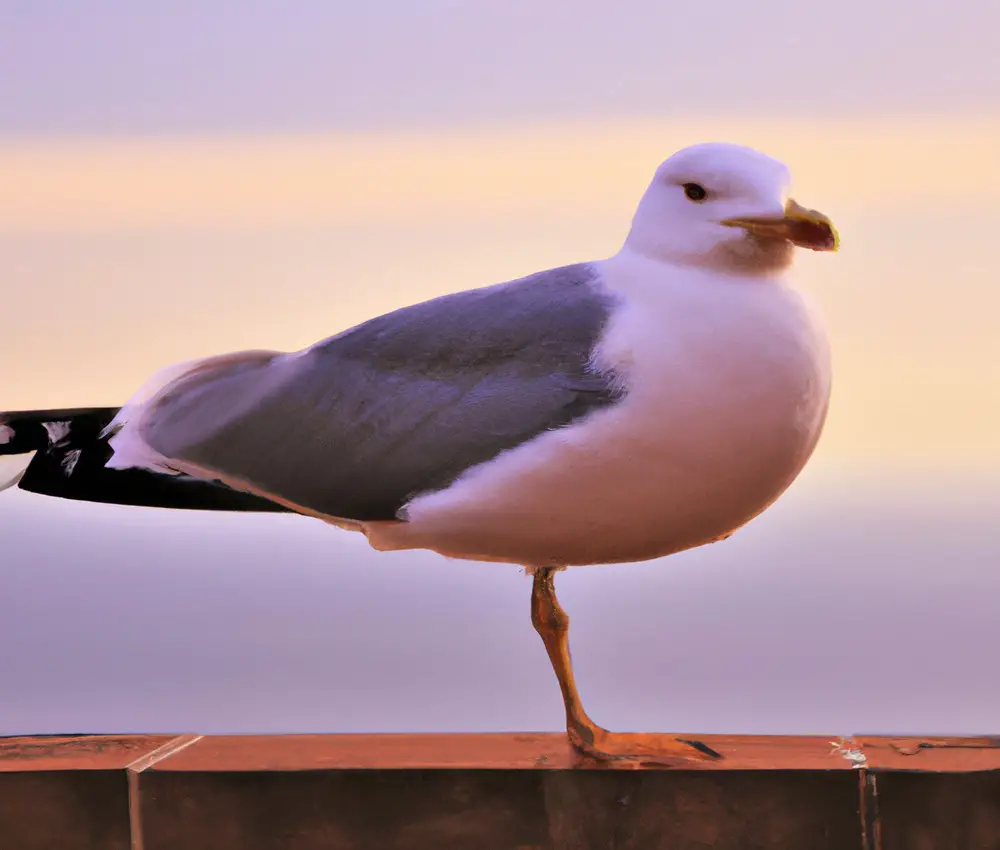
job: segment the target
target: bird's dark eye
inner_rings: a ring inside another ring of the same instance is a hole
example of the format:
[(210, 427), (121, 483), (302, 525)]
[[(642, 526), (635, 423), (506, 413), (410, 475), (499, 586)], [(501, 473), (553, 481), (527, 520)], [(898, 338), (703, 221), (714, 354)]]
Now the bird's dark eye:
[(686, 197), (691, 200), (697, 202), (703, 201), (707, 196), (707, 192), (705, 188), (699, 184), (695, 183), (684, 183), (683, 187)]

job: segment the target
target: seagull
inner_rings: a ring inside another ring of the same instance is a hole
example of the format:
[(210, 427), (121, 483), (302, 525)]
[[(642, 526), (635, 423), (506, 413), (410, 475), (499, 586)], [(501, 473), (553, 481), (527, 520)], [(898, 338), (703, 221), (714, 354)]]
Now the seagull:
[(822, 433), (831, 391), (830, 351), (818, 312), (791, 282), (795, 248), (835, 252), (840, 238), (829, 218), (790, 199), (791, 172), (782, 162), (754, 149), (727, 143), (703, 143), (682, 149), (660, 164), (639, 203), (623, 246), (612, 257), (545, 270), (516, 280), (449, 294), (384, 314), (296, 352), (242, 351), (174, 365), (156, 374), (121, 407), (0, 413), (0, 453), (29, 459), (10, 483), (37, 493), (99, 502), (207, 510), (294, 512), (362, 533), (375, 550), (429, 549), (449, 558), (516, 564), (532, 577), (531, 620), (544, 645), (562, 693), (569, 741), (585, 760), (686, 765), (722, 756), (701, 741), (663, 736), (652, 746), (640, 735), (608, 731), (588, 717), (574, 680), (568, 637), (569, 618), (556, 597), (554, 575), (570, 567), (651, 560), (727, 538), (775, 502), (803, 470)]

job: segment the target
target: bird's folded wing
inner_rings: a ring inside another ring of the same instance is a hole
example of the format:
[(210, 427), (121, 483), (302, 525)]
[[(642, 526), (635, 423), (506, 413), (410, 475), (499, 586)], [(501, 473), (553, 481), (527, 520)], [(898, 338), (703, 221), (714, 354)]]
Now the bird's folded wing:
[(316, 514), (360, 521), (392, 519), (414, 494), (445, 487), (466, 470), (547, 430), (568, 424), (617, 399), (613, 376), (595, 373), (588, 364), (611, 309), (611, 299), (601, 291), (588, 264), (547, 271), (521, 280), (439, 298), (382, 316), (296, 354), (224, 358), (172, 383), (145, 405), (135, 425), (139, 439), (181, 471), (212, 477)]

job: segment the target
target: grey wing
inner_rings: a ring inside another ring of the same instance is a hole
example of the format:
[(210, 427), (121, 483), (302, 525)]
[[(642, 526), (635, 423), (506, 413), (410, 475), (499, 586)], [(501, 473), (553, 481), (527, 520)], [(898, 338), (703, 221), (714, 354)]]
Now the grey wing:
[(442, 297), (387, 314), (294, 355), (254, 356), (199, 373), (170, 387), (143, 416), (141, 436), (152, 449), (175, 461), (251, 485), (254, 490), (315, 513), (362, 521), (393, 519), (414, 494), (446, 487), (465, 470), (550, 429), (563, 426), (618, 399), (613, 376), (593, 372), (588, 365), (613, 304), (595, 285), (595, 272), (586, 264), (557, 269), (512, 282)]

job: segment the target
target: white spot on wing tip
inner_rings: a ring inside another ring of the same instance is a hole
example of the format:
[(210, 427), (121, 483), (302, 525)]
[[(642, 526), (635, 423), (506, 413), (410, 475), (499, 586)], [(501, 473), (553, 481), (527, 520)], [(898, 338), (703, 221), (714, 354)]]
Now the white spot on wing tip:
[(66, 421), (56, 421), (52, 422), (44, 422), (43, 426), (48, 436), (49, 442), (52, 447), (58, 446), (64, 442), (69, 434), (71, 426), (70, 422)]
[(81, 449), (75, 449), (68, 452), (61, 462), (61, 466), (67, 478), (71, 476), (78, 462), (81, 455)]
[(15, 434), (15, 432), (13, 428), (5, 424), (0, 423), (0, 445), (6, 445), (13, 441)]

